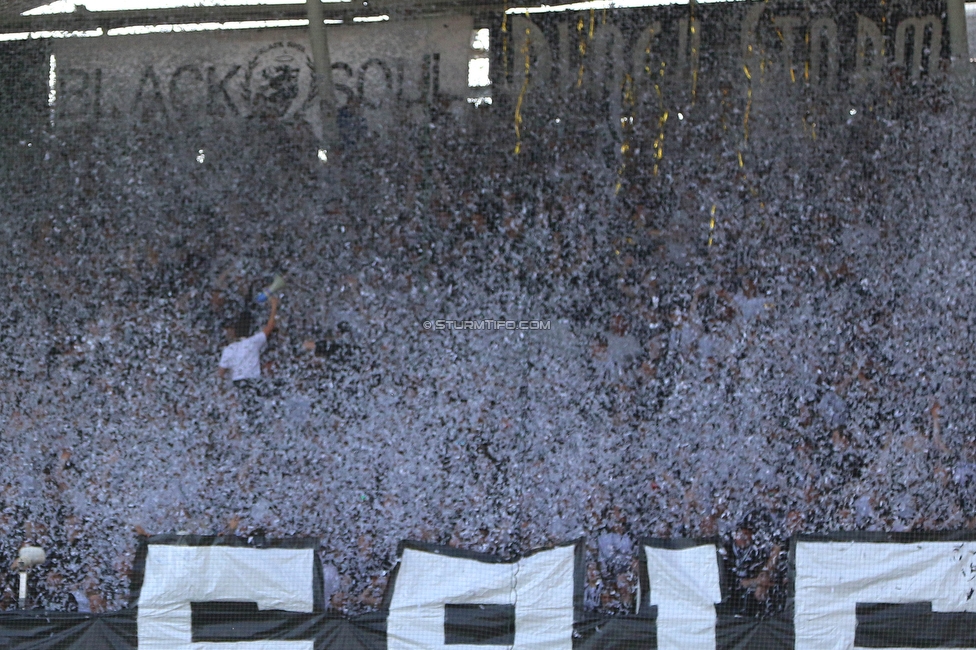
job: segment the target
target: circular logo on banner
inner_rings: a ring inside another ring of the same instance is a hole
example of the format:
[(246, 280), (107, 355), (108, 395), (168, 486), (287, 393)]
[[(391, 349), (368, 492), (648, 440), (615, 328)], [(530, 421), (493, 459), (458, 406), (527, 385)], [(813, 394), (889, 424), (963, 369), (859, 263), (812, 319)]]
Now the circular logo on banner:
[(293, 118), (302, 113), (312, 99), (314, 92), (314, 69), (313, 64), (302, 46), (294, 43), (277, 42), (261, 49), (249, 64), (245, 75), (244, 94), (252, 115), (260, 118), (285, 120)]

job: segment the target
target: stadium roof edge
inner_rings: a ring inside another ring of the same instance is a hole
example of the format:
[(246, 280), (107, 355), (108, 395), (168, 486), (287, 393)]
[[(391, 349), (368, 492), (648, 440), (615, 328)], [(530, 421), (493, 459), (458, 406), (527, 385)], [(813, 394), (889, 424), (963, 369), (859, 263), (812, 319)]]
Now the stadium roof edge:
[(0, 24), (5, 23), (7, 19), (19, 17), (22, 13), (45, 5), (50, 4), (51, 0), (0, 0)]
[[(26, 16), (22, 13), (49, 4), (52, 0), (0, 0), (0, 32), (81, 32), (163, 24), (172, 25), (200, 23), (228, 23), (252, 21), (275, 21), (307, 18), (308, 7), (300, 1), (289, 4), (194, 6), (130, 10), (88, 11), (81, 2), (72, 13), (39, 14)], [(505, 11), (513, 14), (513, 5), (529, 13), (577, 9), (580, 3), (572, 0), (526, 0), (521, 2), (498, 0), (371, 0), (367, 8), (358, 2), (334, 0), (322, 3), (323, 19), (349, 21), (353, 18), (368, 16), (388, 16), (393, 20), (427, 17), (464, 12), (482, 15)], [(652, 4), (680, 4), (689, 0), (640, 0)], [(619, 0), (621, 9), (628, 8), (629, 0)], [(731, 0), (696, 0), (700, 2), (719, 2)]]
[[(22, 12), (50, 3), (36, 0), (0, 0), (0, 32), (83, 31), (101, 28), (105, 30), (141, 25), (276, 20), (307, 18), (307, 7), (303, 1), (292, 4), (188, 7), (141, 10), (104, 11), (92, 12), (80, 7), (71, 13), (22, 16)], [(357, 2), (327, 2), (322, 4), (325, 20), (349, 20), (366, 15), (389, 15), (391, 19), (398, 19), (441, 15), (460, 11), (479, 12), (503, 11), (507, 5), (499, 0), (371, 0), (368, 9)], [(543, 6), (545, 2), (531, 0), (522, 4)]]

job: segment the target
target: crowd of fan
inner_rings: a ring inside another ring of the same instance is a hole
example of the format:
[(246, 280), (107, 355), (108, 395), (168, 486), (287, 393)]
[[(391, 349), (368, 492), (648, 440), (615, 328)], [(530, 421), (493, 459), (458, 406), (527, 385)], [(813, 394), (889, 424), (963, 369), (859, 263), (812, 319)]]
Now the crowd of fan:
[[(8, 456), (0, 471), (0, 557), (12, 558), (23, 541), (49, 550), (33, 604), (52, 609), (103, 611), (125, 606), (137, 535), (171, 533), (318, 537), (332, 605), (348, 613), (378, 606), (400, 539), (420, 539), (508, 557), (581, 536), (588, 542), (587, 608), (630, 611), (636, 586), (640, 537), (721, 537), (737, 611), (756, 613), (783, 607), (787, 541), (793, 533), (966, 528), (976, 495), (971, 356), (974, 318), (972, 187), (961, 164), (974, 145), (965, 108), (836, 122), (815, 141), (770, 107), (766, 129), (755, 128), (740, 168), (738, 139), (720, 134), (720, 109), (715, 105), (668, 127), (668, 152), (655, 176), (646, 153), (607, 161), (605, 142), (574, 132), (537, 131), (516, 157), (507, 112), (482, 108), (466, 123), (447, 116), (390, 141), (366, 140), (350, 145), (339, 172), (323, 168), (307, 135), (274, 124), (241, 138), (209, 136), (207, 163), (196, 163), (194, 133), (47, 134), (35, 149), (8, 153), (0, 215), (3, 299), (0, 303), (0, 433)], [(216, 376), (224, 323), (246, 309), (263, 324), (254, 293), (278, 271), (289, 280), (259, 378), (242, 387)], [(424, 320), (535, 319), (552, 323), (540, 331), (426, 330)], [(15, 575), (6, 575), (0, 608), (14, 604)]]

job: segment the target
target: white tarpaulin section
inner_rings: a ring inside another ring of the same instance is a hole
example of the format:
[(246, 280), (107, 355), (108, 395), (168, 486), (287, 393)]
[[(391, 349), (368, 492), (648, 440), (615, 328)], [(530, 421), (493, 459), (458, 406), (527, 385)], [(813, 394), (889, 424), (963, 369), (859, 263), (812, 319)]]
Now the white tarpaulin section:
[(537, 553), (513, 563), (499, 563), (427, 552), (408, 548), (403, 551), (390, 605), (387, 627), (388, 650), (431, 650), (448, 647), (454, 650), (476, 650), (487, 646), (445, 645), (445, 605), (515, 605), (514, 650), (571, 650), (574, 613), (573, 603), (575, 558), (575, 546), (567, 546)]
[(976, 584), (976, 542), (873, 543), (869, 542), (815, 542), (799, 541), (795, 547), (795, 650), (846, 650), (854, 648), (857, 603), (893, 603), (931, 602), (933, 612), (976, 612), (976, 598), (971, 599), (972, 589)]
[(313, 641), (264, 641), (233, 643), (192, 643), (191, 616), (191, 602), (255, 602), (260, 610), (282, 610), (307, 613), (313, 611), (313, 575), (314, 551), (310, 549), (264, 549), (218, 546), (192, 546), (150, 545), (147, 553), (144, 582), (139, 596), (137, 625), (140, 650), (313, 650)]
[(658, 607), (657, 626), (657, 650), (712, 650), (716, 647), (715, 632), (717, 617), (714, 605), (722, 601), (716, 546), (710, 544), (680, 549), (661, 548), (645, 546), (650, 592), (650, 604)]
[[(305, 121), (317, 129), (317, 116), (312, 107), (313, 66), (307, 28), (114, 36), (95, 39), (59, 39), (51, 45), (57, 62), (57, 123), (90, 123), (105, 119), (178, 123), (239, 122), (248, 117)], [(467, 14), (440, 18), (326, 27), (338, 105), (357, 104), (372, 130), (390, 128), (400, 117), (433, 100), (433, 93), (463, 99), (468, 95), (468, 61), (472, 55), (473, 18)]]

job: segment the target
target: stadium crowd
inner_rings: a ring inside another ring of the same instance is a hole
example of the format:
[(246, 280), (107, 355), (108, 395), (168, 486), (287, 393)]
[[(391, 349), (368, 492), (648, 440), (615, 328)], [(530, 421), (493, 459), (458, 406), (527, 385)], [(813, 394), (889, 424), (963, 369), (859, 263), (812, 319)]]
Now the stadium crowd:
[[(657, 114), (634, 127), (631, 158), (618, 157), (583, 112), (560, 123), (527, 118), (522, 151), (514, 155), (510, 106), (472, 107), (461, 120), (446, 112), (384, 141), (370, 135), (348, 144), (336, 171), (317, 160), (314, 137), (291, 124), (250, 124), (226, 133), (173, 124), (99, 130), (56, 128), (7, 150), (2, 180), (0, 342), (0, 436), (8, 456), (0, 469), (0, 557), (13, 558), (22, 541), (48, 549), (32, 604), (51, 609), (102, 611), (125, 606), (137, 535), (171, 533), (318, 537), (332, 605), (350, 613), (378, 607), (400, 539), (426, 540), (508, 557), (584, 535), (588, 545), (586, 607), (615, 612), (633, 608), (640, 537), (721, 537), (737, 612), (756, 614), (783, 607), (787, 542), (794, 533), (967, 528), (976, 495), (972, 356), (975, 312), (972, 208), (970, 106), (823, 116), (817, 139), (796, 125), (795, 106), (755, 106), (752, 138), (723, 131), (725, 103), (702, 90), (701, 109), (668, 124), (666, 155), (655, 162), (650, 144), (659, 134)], [(261, 324), (268, 315), (253, 296), (278, 271), (287, 278), (277, 328), (262, 356), (262, 376), (241, 387), (217, 376), (223, 325), (245, 309)], [(552, 325), (539, 331), (426, 330), (422, 323), (434, 320), (537, 319)], [(16, 575), (4, 575), (0, 608), (15, 605)]]

